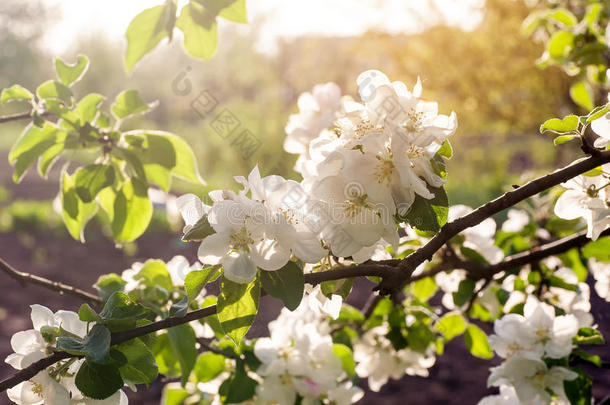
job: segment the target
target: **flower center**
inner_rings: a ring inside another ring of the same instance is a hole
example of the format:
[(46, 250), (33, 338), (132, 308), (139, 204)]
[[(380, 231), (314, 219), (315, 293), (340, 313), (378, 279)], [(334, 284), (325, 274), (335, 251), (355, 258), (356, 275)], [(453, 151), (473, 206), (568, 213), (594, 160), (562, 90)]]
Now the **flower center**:
[(237, 250), (248, 251), (249, 249), (248, 245), (255, 243), (250, 234), (247, 230), (245, 226), (241, 228), (236, 232), (232, 233), (230, 237), (230, 241), (234, 249)]
[(32, 392), (41, 398), (43, 398), (42, 394), (43, 392), (43, 386), (39, 383), (29, 380), (32, 385), (33, 385), (32, 390)]
[(423, 131), (423, 120), (424, 116), (423, 112), (417, 112), (413, 109), (408, 113), (406, 121), (401, 124), (402, 128), (404, 128), (407, 132), (412, 133), (418, 133)]
[(364, 195), (354, 197), (346, 200), (345, 203), (346, 204), (345, 209), (346, 216), (350, 218), (354, 218), (361, 213), (363, 209), (370, 208), (370, 204), (369, 203), (367, 194), (362, 194)]
[(378, 183), (386, 183), (386, 185), (390, 185), (392, 174), (394, 173), (395, 167), (391, 157), (387, 158), (382, 158), (384, 157), (377, 156), (378, 162), (373, 173), (376, 178)]

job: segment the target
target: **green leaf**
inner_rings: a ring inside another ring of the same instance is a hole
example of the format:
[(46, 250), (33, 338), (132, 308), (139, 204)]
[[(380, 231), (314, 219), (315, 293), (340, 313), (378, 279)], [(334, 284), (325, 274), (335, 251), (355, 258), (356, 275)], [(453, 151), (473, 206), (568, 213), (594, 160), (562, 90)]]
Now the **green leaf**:
[(573, 343), (576, 345), (604, 345), (605, 341), (602, 334), (597, 330), (593, 328), (589, 327), (583, 327), (579, 329), (579, 330), (577, 335), (573, 339)]
[(126, 357), (126, 363), (119, 368), (122, 379), (126, 382), (133, 384), (150, 384), (157, 378), (158, 372), (158, 368), (153, 354), (146, 344), (137, 338), (121, 344), (115, 347)]
[(334, 343), (333, 346), (333, 352), (336, 356), (340, 358), (343, 366), (343, 368), (346, 373), (350, 378), (355, 376), (355, 363), (352, 351), (348, 346), (342, 344), (338, 344)]
[(304, 276), (303, 271), (295, 262), (289, 261), (284, 267), (276, 271), (261, 271), (260, 277), (263, 289), (269, 294), (274, 297), (280, 299), (289, 310), (294, 311), (299, 305), (303, 297), (304, 289)]
[(92, 309), (89, 305), (85, 303), (80, 306), (78, 313), (79, 319), (84, 322), (97, 322), (101, 321), (101, 317), (98, 315), (96, 311)]
[(230, 21), (238, 23), (248, 23), (246, 5), (246, 0), (237, 0), (232, 2), (230, 5), (222, 9), (218, 14), (218, 16)]
[(18, 183), (23, 177), (27, 170), (37, 159), (45, 154), (49, 149), (59, 144), (63, 144), (67, 134), (51, 123), (45, 122), (42, 127), (35, 126), (30, 124), (26, 127), (19, 138), (13, 146), (8, 156), (9, 162), (15, 165), (15, 171), (13, 176), (13, 180)]
[(219, 389), (220, 399), (223, 404), (236, 404), (244, 402), (250, 399), (254, 396), (257, 382), (248, 376), (243, 361), (238, 361), (236, 367), (235, 372), (227, 379), (222, 383)]
[(183, 298), (179, 301), (172, 304), (169, 311), (169, 316), (176, 317), (183, 317), (187, 314), (189, 307), (189, 302), (188, 297), (184, 296), (186, 297)]
[(111, 332), (104, 326), (96, 323), (90, 331), (85, 339), (79, 339), (71, 337), (58, 337), (56, 347), (71, 354), (79, 356), (85, 356), (90, 360), (96, 363), (104, 363), (108, 356), (111, 340)]
[(487, 335), (477, 325), (471, 324), (466, 328), (465, 339), (465, 343), (473, 356), (485, 359), (490, 359), (493, 357), (493, 353), (488, 341)]
[(460, 307), (467, 303), (473, 296), (474, 290), (476, 284), (474, 280), (469, 279), (465, 279), (460, 282), (458, 287), (458, 291), (453, 293), (452, 294), (454, 302), (456, 306)]
[(182, 388), (174, 388), (174, 386), (168, 384), (164, 386), (162, 395), (161, 400), (161, 405), (180, 405), (184, 404), (184, 400), (191, 395), (186, 389)]
[(55, 66), (57, 75), (61, 82), (66, 86), (70, 86), (74, 83), (80, 80), (87, 70), (89, 65), (89, 59), (83, 55), (79, 55), (75, 64), (70, 65), (65, 63), (59, 58), (55, 58)]
[(240, 284), (232, 282), (224, 277), (221, 278), (220, 291), (220, 295), (218, 299), (218, 317), (225, 334), (232, 339), (235, 345), (238, 346), (241, 340), (246, 334), (254, 320), (258, 309), (260, 294), (260, 282), (258, 277), (249, 284)]
[(451, 158), (453, 154), (453, 149), (449, 141), (450, 140), (445, 140), (437, 152), (438, 155), (448, 158)]
[(594, 355), (589, 353), (584, 350), (577, 348), (572, 351), (572, 356), (574, 356), (591, 363), (597, 366), (598, 368), (602, 366), (602, 361), (601, 359), (598, 355)]
[(96, 117), (98, 113), (98, 109), (101, 103), (105, 100), (105, 96), (95, 93), (91, 93), (82, 98), (75, 107), (74, 111), (80, 118), (80, 122), (82, 126), (87, 122), (92, 122)]
[(436, 329), (445, 337), (445, 341), (449, 341), (455, 337), (463, 333), (466, 329), (466, 324), (462, 315), (458, 313), (448, 313), (443, 316), (436, 324)]
[(132, 178), (124, 184), (118, 192), (117, 192), (113, 207), (113, 218), (111, 227), (115, 241), (120, 242), (130, 242), (136, 239), (145, 231), (149, 224), (152, 217), (153, 209), (152, 202), (148, 199), (147, 185), (136, 178)]
[(138, 14), (130, 23), (125, 34), (127, 39), (127, 48), (125, 56), (125, 65), (127, 72), (131, 71), (138, 61), (155, 48), (160, 43), (162, 39), (172, 34), (176, 11), (176, 7), (174, 1), (170, 1), (165, 4), (147, 9)]
[(10, 87), (3, 89), (0, 95), (0, 103), (4, 103), (17, 100), (33, 100), (33, 95), (30, 91), (19, 85), (14, 85)]
[(588, 111), (594, 109), (594, 97), (593, 92), (589, 85), (583, 80), (580, 80), (572, 85), (569, 90), (570, 95), (573, 101), (580, 106), (584, 108)]
[(36, 92), (39, 99), (55, 99), (63, 101), (69, 107), (72, 103), (72, 91), (67, 87), (63, 84), (56, 81), (50, 80), (45, 82), (38, 87)]
[(425, 302), (434, 296), (437, 290), (437, 285), (435, 281), (432, 277), (427, 277), (422, 279), (421, 279), (412, 284), (412, 294), (420, 301)]
[(76, 171), (74, 178), (75, 188), (76, 192), (82, 201), (86, 203), (93, 201), (99, 192), (104, 188), (113, 184), (115, 179), (115, 172), (112, 166), (101, 164), (90, 164)]
[(129, 329), (135, 327), (138, 318), (140, 318), (147, 314), (147, 310), (142, 306), (130, 300), (129, 296), (121, 292), (114, 292), (108, 299), (99, 315), (112, 332)]
[(173, 287), (171, 276), (164, 262), (160, 260), (148, 259), (135, 277), (135, 278), (142, 281), (146, 286), (151, 287), (158, 286), (170, 291)]
[(540, 130), (541, 133), (548, 131), (561, 134), (566, 133), (573, 132), (578, 130), (579, 118), (575, 115), (569, 115), (562, 119), (553, 118), (546, 121), (541, 125)]
[(187, 294), (189, 301), (193, 301), (201, 292), (205, 286), (208, 282), (212, 281), (220, 275), (221, 266), (217, 265), (200, 270), (191, 271), (186, 275), (184, 284)]
[(172, 378), (180, 376), (180, 365), (178, 362), (177, 357), (173, 349), (167, 333), (165, 333), (158, 335), (153, 345), (152, 350), (155, 355), (155, 359), (160, 373)]
[(570, 10), (563, 8), (556, 8), (551, 11), (548, 16), (553, 19), (567, 26), (572, 26), (577, 24), (578, 20)]
[(552, 36), (548, 43), (547, 48), (548, 53), (551, 58), (561, 60), (566, 57), (570, 53), (573, 48), (574, 44), (574, 34), (568, 31), (559, 31), (552, 35)]
[(219, 354), (209, 352), (205, 352), (198, 356), (194, 369), (195, 375), (197, 378), (198, 382), (206, 382), (212, 380), (224, 371), (226, 367), (225, 362), (225, 357)]
[(215, 231), (208, 221), (207, 215), (205, 215), (183, 235), (182, 240), (186, 242), (195, 241), (200, 241), (211, 234), (215, 233)]
[(579, 368), (574, 368), (570, 370), (577, 372), (578, 376), (572, 380), (564, 380), (563, 384), (566, 395), (569, 400), (571, 405), (590, 405), (592, 402), (592, 387), (593, 383), (591, 377), (583, 370)]
[(596, 107), (596, 108), (591, 111), (587, 116), (586, 122), (589, 123), (594, 120), (600, 118), (605, 115), (610, 111), (610, 104), (604, 104), (606, 105)]
[(48, 172), (53, 165), (57, 160), (59, 156), (64, 150), (66, 146), (66, 139), (68, 138), (68, 134), (65, 132), (60, 132), (56, 134), (55, 143), (46, 149), (42, 154), (38, 162), (38, 172), (41, 177), (46, 178)]
[(555, 146), (565, 143), (579, 137), (576, 135), (562, 135), (557, 137), (553, 140), (553, 142)]
[(156, 106), (156, 103), (147, 104), (140, 96), (137, 90), (125, 90), (117, 96), (114, 103), (111, 108), (113, 115), (118, 119), (123, 119), (126, 117), (133, 115), (147, 112)]
[(76, 192), (73, 179), (66, 173), (64, 173), (60, 187), (61, 191), (60, 196), (62, 207), (62, 218), (69, 232), (74, 239), (84, 242), (84, 229), (89, 220), (94, 216), (98, 208), (95, 202), (86, 203), (81, 200)]
[(192, 2), (183, 7), (175, 25), (184, 33), (184, 46), (188, 54), (194, 58), (203, 59), (209, 59), (216, 53), (218, 39), (217, 24), (215, 18), (199, 4)]
[(582, 253), (585, 258), (594, 258), (600, 261), (605, 262), (610, 262), (610, 237), (604, 237), (588, 243), (582, 250)]
[(179, 137), (170, 133), (159, 131), (131, 131), (124, 134), (127, 141), (138, 139), (144, 143), (141, 147), (135, 146), (130, 146), (130, 150), (137, 154), (143, 164), (147, 179), (158, 184), (167, 192), (170, 186), (170, 175), (174, 175), (195, 183), (204, 184), (198, 172), (195, 156), (189, 145)]
[(82, 393), (88, 397), (99, 400), (108, 398), (117, 391), (122, 388), (124, 383), (121, 377), (119, 370), (116, 365), (110, 364), (106, 365), (94, 363), (87, 360), (80, 366), (75, 378), (75, 383), (77, 387)]
[(118, 275), (114, 273), (104, 275), (100, 276), (94, 286), (97, 290), (99, 295), (105, 303), (111, 295), (116, 292), (122, 292), (124, 287), (127, 283)]
[(411, 225), (422, 231), (437, 232), (447, 222), (448, 212), (448, 199), (444, 188), (437, 188), (429, 187), (429, 190), (436, 196), (429, 200), (416, 194), (415, 200), (406, 216), (406, 221)]
[(195, 364), (197, 356), (196, 339), (196, 335), (192, 328), (187, 324), (183, 324), (178, 326), (168, 329), (169, 342), (174, 353), (180, 365), (181, 373), (181, 380), (183, 385), (185, 385)]

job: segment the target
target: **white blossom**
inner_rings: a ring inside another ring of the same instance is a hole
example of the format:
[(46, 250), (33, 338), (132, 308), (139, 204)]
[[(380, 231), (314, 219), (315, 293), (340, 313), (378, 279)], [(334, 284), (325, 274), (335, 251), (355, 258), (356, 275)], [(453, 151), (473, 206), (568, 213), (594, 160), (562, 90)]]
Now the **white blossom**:
[[(605, 175), (593, 176), (588, 176), (580, 175), (562, 184), (566, 189), (557, 200), (554, 211), (558, 217), (569, 220), (576, 219), (581, 217), (585, 219), (587, 223), (587, 237), (595, 240), (599, 237), (600, 233), (610, 226), (610, 209), (608, 206), (609, 199), (608, 192), (609, 178)], [(608, 171), (608, 165), (604, 165), (604, 170)]]
[(590, 258), (588, 264), (588, 266), (595, 280), (595, 284), (594, 287), (597, 294), (606, 301), (610, 302), (610, 264), (608, 263), (601, 262), (593, 258)]
[(368, 331), (354, 343), (354, 358), (357, 363), (356, 372), (360, 377), (368, 379), (369, 388), (373, 391), (379, 391), (389, 378), (398, 379), (405, 375), (428, 377), (429, 369), (435, 364), (435, 358), (430, 349), (424, 354), (406, 348), (396, 351), (386, 336), (389, 330), (387, 324), (372, 328)]
[(516, 209), (509, 209), (507, 213), (507, 219), (502, 225), (502, 231), (511, 233), (515, 232), (519, 232), (531, 221), (528, 215), (525, 211)]

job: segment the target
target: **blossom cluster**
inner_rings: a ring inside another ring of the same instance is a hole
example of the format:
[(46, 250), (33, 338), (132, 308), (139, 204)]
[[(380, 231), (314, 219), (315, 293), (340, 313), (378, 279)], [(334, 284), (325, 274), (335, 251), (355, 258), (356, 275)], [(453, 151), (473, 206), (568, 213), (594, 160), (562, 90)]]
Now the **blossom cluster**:
[(498, 356), (505, 360), (500, 366), (492, 368), (488, 381), (489, 386), (501, 387), (501, 395), (484, 398), (479, 404), (509, 403), (538, 404), (549, 404), (552, 399), (556, 403), (569, 403), (564, 390), (564, 380), (574, 380), (578, 374), (564, 367), (546, 364), (545, 359), (561, 359), (571, 354), (573, 347), (572, 341), (578, 332), (579, 322), (573, 314), (555, 316), (555, 307), (539, 301), (535, 296), (529, 295), (523, 309), (523, 314), (506, 314), (494, 323), (494, 335), (489, 337), (489, 343)]
[(247, 178), (239, 176), (234, 179), (244, 187), (241, 191), (218, 190), (210, 193), (213, 206), (207, 206), (192, 194), (181, 196), (176, 203), (187, 225), (186, 232), (207, 217), (212, 233), (204, 238), (199, 249), (199, 260), (206, 264), (222, 264), (226, 278), (239, 284), (253, 281), (258, 269), (273, 271), (282, 268), (293, 255), (305, 263), (315, 263), (328, 254), (361, 262), (371, 258), (379, 244), (398, 246), (397, 221), (408, 213), (416, 198), (434, 199), (435, 191), (445, 183), (444, 161), (438, 152), (457, 127), (455, 112), (448, 116), (439, 114), (437, 103), (421, 97), (422, 87), (419, 81), (410, 92), (402, 82), (391, 82), (382, 72), (371, 70), (361, 74), (357, 80), (362, 104), (341, 96), (340, 91), (333, 83), (316, 86), (311, 93), (305, 93), (299, 99), (299, 112), (291, 116), (287, 126), (286, 151), (300, 154), (296, 168), (304, 177), (300, 183), (276, 175), (261, 177), (258, 167), (254, 168)]
[[(21, 405), (60, 404), (89, 405), (127, 405), (128, 401), (124, 392), (120, 390), (110, 397), (103, 400), (97, 400), (85, 397), (76, 386), (74, 377), (84, 360), (73, 358), (58, 363), (54, 366), (41, 371), (29, 380), (21, 383), (7, 390), (8, 398), (15, 403)], [(5, 361), (17, 370), (21, 370), (52, 353), (57, 334), (82, 338), (88, 333), (88, 324), (80, 320), (76, 312), (61, 310), (54, 313), (46, 307), (39, 305), (31, 305), (31, 311), (32, 329), (18, 332), (11, 337), (11, 346), (14, 352), (7, 357)]]

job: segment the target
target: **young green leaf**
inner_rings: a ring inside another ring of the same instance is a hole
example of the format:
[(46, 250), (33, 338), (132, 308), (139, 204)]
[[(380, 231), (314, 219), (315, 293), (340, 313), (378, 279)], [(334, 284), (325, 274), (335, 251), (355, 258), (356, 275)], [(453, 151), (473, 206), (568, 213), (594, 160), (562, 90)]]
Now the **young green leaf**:
[(63, 174), (60, 186), (61, 191), (60, 196), (62, 207), (62, 218), (69, 232), (74, 239), (84, 242), (84, 229), (89, 220), (94, 216), (98, 208), (95, 202), (86, 203), (81, 200), (75, 190), (74, 180), (66, 173)]
[(8, 155), (9, 162), (15, 165), (15, 171), (12, 179), (17, 183), (21, 180), (29, 167), (50, 148), (62, 143), (66, 138), (66, 134), (52, 123), (46, 122), (40, 127), (30, 124), (26, 127), (17, 141), (16, 141)]
[(470, 279), (465, 279), (460, 282), (458, 287), (458, 291), (452, 294), (454, 302), (456, 306), (460, 307), (468, 302), (472, 298), (476, 282)]
[(198, 382), (206, 382), (212, 380), (225, 370), (226, 366), (226, 362), (225, 357), (219, 354), (208, 352), (198, 355), (194, 368), (194, 372), (197, 378)]
[(175, 20), (176, 9), (174, 1), (170, 1), (165, 3), (167, 4), (150, 8), (143, 11), (134, 18), (129, 25), (126, 32), (127, 44), (127, 48), (125, 56), (125, 65), (127, 72), (131, 71), (138, 61), (155, 48), (161, 41), (164, 37), (171, 36), (173, 29), (173, 24)]
[(71, 65), (65, 63), (59, 58), (55, 58), (55, 66), (57, 75), (61, 82), (66, 86), (70, 86), (81, 79), (86, 72), (88, 68), (89, 64), (89, 59), (83, 55), (78, 55), (76, 63)]
[(137, 274), (135, 278), (142, 281), (146, 286), (151, 287), (159, 286), (167, 290), (172, 290), (173, 285), (170, 273), (163, 261), (150, 259), (144, 265)]
[(90, 164), (76, 171), (74, 178), (76, 192), (82, 201), (86, 203), (93, 201), (99, 192), (104, 188), (113, 184), (115, 179), (115, 172), (112, 166), (101, 164)]
[(541, 133), (548, 131), (561, 134), (565, 133), (574, 132), (578, 130), (579, 118), (575, 115), (569, 115), (562, 119), (553, 118), (546, 121), (541, 125), (540, 130)]
[(231, 4), (221, 9), (218, 16), (230, 21), (238, 23), (248, 23), (246, 5), (246, 0), (232, 0)]
[(260, 294), (260, 282), (258, 277), (249, 284), (240, 284), (232, 282), (223, 276), (221, 280), (220, 288), (221, 292), (218, 301), (218, 317), (225, 334), (231, 338), (237, 347), (241, 340), (246, 334), (254, 320), (258, 309)]
[(213, 281), (220, 275), (221, 267), (222, 266), (216, 265), (201, 270), (197, 270), (189, 272), (186, 276), (184, 284), (189, 300), (190, 301), (194, 300), (201, 292), (207, 283)]
[(156, 106), (157, 103), (146, 103), (140, 96), (137, 90), (125, 90), (117, 96), (114, 103), (111, 108), (113, 115), (118, 119), (123, 119), (126, 117), (137, 114), (146, 113)]
[(123, 380), (128, 383), (135, 384), (150, 384), (155, 380), (158, 374), (158, 368), (153, 354), (146, 344), (137, 338), (116, 346), (116, 349), (121, 352), (126, 359), (126, 363), (119, 368), (120, 373)]
[(215, 233), (214, 229), (210, 224), (206, 214), (195, 224), (183, 235), (182, 240), (186, 242), (195, 241), (200, 241), (211, 234)]
[(345, 345), (341, 344), (336, 344), (336, 342), (333, 346), (333, 352), (336, 356), (340, 358), (342, 362), (343, 368), (346, 373), (351, 379), (355, 374), (355, 363), (352, 351), (350, 348)]
[(180, 364), (182, 385), (185, 385), (195, 364), (197, 356), (196, 339), (196, 335), (192, 328), (187, 324), (183, 324), (169, 329), (168, 330), (169, 341), (174, 354)]
[(427, 277), (413, 283), (411, 288), (412, 293), (419, 301), (425, 302), (432, 298), (437, 290), (437, 285), (433, 277)]
[(417, 195), (414, 202), (405, 218), (407, 222), (421, 231), (437, 232), (447, 221), (448, 213), (448, 200), (447, 195), (443, 187), (439, 188), (430, 187), (430, 192), (434, 193), (434, 198), (429, 200)]
[(254, 396), (257, 383), (256, 381), (249, 377), (245, 369), (244, 361), (238, 361), (234, 373), (222, 383), (219, 389), (219, 393), (223, 404), (238, 404), (246, 401), (250, 399)]
[(28, 101), (33, 99), (33, 94), (29, 91), (23, 87), (19, 85), (14, 85), (10, 87), (3, 89), (0, 95), (0, 103), (4, 103), (12, 101), (21, 100), (26, 100)]
[(470, 351), (473, 356), (485, 359), (489, 359), (493, 357), (493, 353), (488, 341), (487, 335), (477, 325), (471, 324), (466, 328), (465, 339), (466, 345)]
[(100, 322), (101, 318), (89, 305), (85, 303), (80, 306), (78, 313), (79, 319), (84, 322)]
[(80, 124), (83, 125), (88, 122), (93, 122), (96, 117), (98, 113), (98, 109), (101, 103), (105, 100), (105, 96), (95, 93), (91, 93), (82, 98), (75, 107), (74, 111), (80, 118)]
[(304, 276), (303, 271), (295, 262), (289, 261), (284, 267), (276, 271), (262, 271), (260, 277), (263, 289), (269, 294), (274, 297), (280, 299), (289, 310), (294, 311), (299, 305), (303, 297), (304, 289)]
[(132, 178), (124, 184), (118, 192), (117, 192), (113, 207), (113, 218), (111, 227), (113, 232), (114, 239), (118, 242), (129, 242), (134, 240), (142, 234), (148, 226), (152, 217), (153, 209), (152, 203), (148, 197), (147, 188), (146, 184), (136, 178)]
[(100, 276), (94, 286), (97, 290), (99, 295), (105, 303), (111, 295), (116, 292), (122, 292), (124, 287), (127, 283), (118, 275), (114, 273), (104, 275)]
[(463, 333), (466, 329), (466, 324), (462, 315), (458, 313), (450, 313), (443, 315), (436, 324), (436, 329), (445, 337), (445, 341), (449, 341), (455, 337)]
[(580, 80), (572, 85), (569, 90), (569, 94), (574, 102), (588, 111), (594, 109), (594, 98), (592, 90), (588, 84), (584, 80)]
[(81, 366), (78, 371), (75, 378), (75, 383), (78, 389), (85, 395), (91, 398), (101, 400), (109, 397), (121, 388), (124, 384), (117, 366), (112, 364), (98, 364), (86, 360)]
[(38, 87), (36, 92), (39, 99), (44, 99), (59, 100), (63, 102), (68, 106), (72, 106), (72, 91), (67, 87), (63, 84), (56, 81), (50, 80), (45, 82)]
[(188, 54), (194, 58), (203, 59), (210, 59), (216, 52), (218, 40), (217, 23), (213, 15), (205, 10), (203, 6), (195, 2), (191, 2), (182, 8), (180, 15), (176, 22), (176, 26), (184, 33), (184, 46)]
[(79, 339), (72, 337), (58, 337), (56, 347), (71, 354), (79, 356), (85, 356), (90, 360), (96, 363), (101, 363), (105, 362), (108, 356), (111, 340), (111, 336), (110, 332), (104, 325), (96, 324), (89, 332), (85, 339)]

